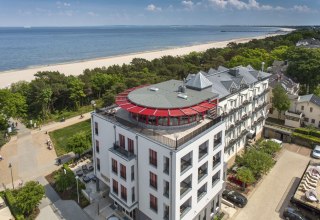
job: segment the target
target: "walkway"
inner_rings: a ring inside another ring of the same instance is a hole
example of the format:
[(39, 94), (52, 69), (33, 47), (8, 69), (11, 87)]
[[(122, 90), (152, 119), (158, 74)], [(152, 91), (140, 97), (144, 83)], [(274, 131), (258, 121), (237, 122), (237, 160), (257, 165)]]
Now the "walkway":
[(0, 161), (0, 174), (1, 178), (0, 183), (0, 191), (4, 186), (12, 188), (11, 173), (8, 166), (10, 162), (12, 166), (13, 181), (16, 188), (21, 181), (25, 182), (33, 180), (40, 176), (44, 176), (58, 169), (59, 167), (55, 165), (56, 159), (57, 157), (54, 150), (48, 150), (45, 143), (50, 136), (45, 132), (56, 130), (79, 122), (90, 118), (90, 113), (86, 113), (81, 120), (78, 116), (68, 119), (64, 122), (57, 122), (51, 123), (42, 127), (41, 130), (32, 130), (27, 128), (22, 124), (18, 122), (18, 132), (17, 136), (11, 138), (10, 142), (4, 145), (1, 149), (0, 154), (3, 156), (4, 160)]
[(276, 164), (260, 185), (248, 200), (248, 204), (235, 215), (232, 219), (239, 220), (250, 220), (248, 219), (262, 220), (269, 219), (267, 220), (281, 219), (282, 213), (284, 209), (289, 202), (293, 189), (297, 186), (298, 180), (301, 176), (305, 169), (310, 159), (310, 157), (299, 154), (284, 149), (278, 160)]

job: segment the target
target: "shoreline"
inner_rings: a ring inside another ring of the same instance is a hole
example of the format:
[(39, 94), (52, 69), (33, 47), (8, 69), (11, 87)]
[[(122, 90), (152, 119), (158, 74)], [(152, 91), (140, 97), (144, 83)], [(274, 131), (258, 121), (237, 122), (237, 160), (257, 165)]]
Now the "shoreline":
[(284, 31), (280, 33), (274, 33), (257, 36), (253, 37), (237, 38), (229, 40), (221, 41), (217, 41), (200, 44), (178, 47), (167, 48), (155, 50), (144, 51), (111, 56), (67, 62), (45, 65), (33, 66), (23, 69), (17, 69), (5, 71), (0, 72), (0, 88), (8, 87), (13, 83), (20, 81), (27, 81), (29, 82), (35, 78), (34, 74), (40, 71), (58, 71), (65, 74), (66, 76), (70, 75), (74, 75), (76, 76), (82, 74), (85, 69), (91, 69), (111, 66), (114, 65), (118, 65), (127, 64), (131, 62), (133, 58), (142, 58), (150, 61), (156, 58), (159, 58), (163, 56), (182, 56), (194, 51), (197, 52), (202, 52), (208, 49), (213, 48), (221, 48), (226, 47), (229, 43), (233, 42), (238, 43), (245, 43), (251, 40), (256, 39), (262, 39), (273, 36), (281, 35), (289, 33), (289, 31)]

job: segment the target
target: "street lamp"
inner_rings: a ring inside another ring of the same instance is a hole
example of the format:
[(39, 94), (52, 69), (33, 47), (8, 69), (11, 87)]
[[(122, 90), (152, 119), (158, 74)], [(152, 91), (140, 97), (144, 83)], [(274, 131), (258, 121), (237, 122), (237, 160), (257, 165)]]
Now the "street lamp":
[(79, 194), (78, 185), (78, 181), (79, 177), (78, 176), (74, 177), (76, 178), (77, 186), (77, 198), (78, 204), (80, 204), (79, 199)]
[(13, 176), (12, 171), (12, 165), (13, 164), (9, 163), (9, 167), (11, 171), (11, 172), (12, 186), (14, 190)]
[(91, 104), (94, 112), (96, 104), (96, 103), (93, 99), (91, 102)]

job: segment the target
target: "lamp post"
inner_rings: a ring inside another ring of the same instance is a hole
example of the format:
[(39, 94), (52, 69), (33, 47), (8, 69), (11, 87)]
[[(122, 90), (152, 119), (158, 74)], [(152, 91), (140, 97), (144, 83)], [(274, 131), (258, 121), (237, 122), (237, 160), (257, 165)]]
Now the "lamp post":
[(78, 185), (78, 181), (79, 177), (78, 176), (74, 177), (76, 178), (77, 186), (77, 198), (78, 204), (80, 204), (79, 199), (79, 194)]
[(11, 172), (11, 176), (12, 184), (13, 189), (14, 189), (13, 176), (12, 169), (12, 165), (13, 164), (9, 163), (9, 167)]
[(92, 99), (91, 104), (94, 112), (96, 104), (94, 100), (93, 101)]

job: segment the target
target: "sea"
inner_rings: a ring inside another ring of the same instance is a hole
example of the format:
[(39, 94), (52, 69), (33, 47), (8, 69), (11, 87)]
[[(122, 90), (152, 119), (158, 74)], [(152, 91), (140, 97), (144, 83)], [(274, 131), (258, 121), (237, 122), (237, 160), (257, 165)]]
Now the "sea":
[(169, 26), (112, 26), (90, 27), (12, 27), (0, 28), (0, 71), (4, 71), (42, 66), (53, 64), (71, 62), (112, 56), (154, 50), (167, 49), (177, 47), (186, 46), (239, 38), (256, 36), (275, 33), (280, 30), (280, 27), (237, 26), (178, 26), (173, 25)]

